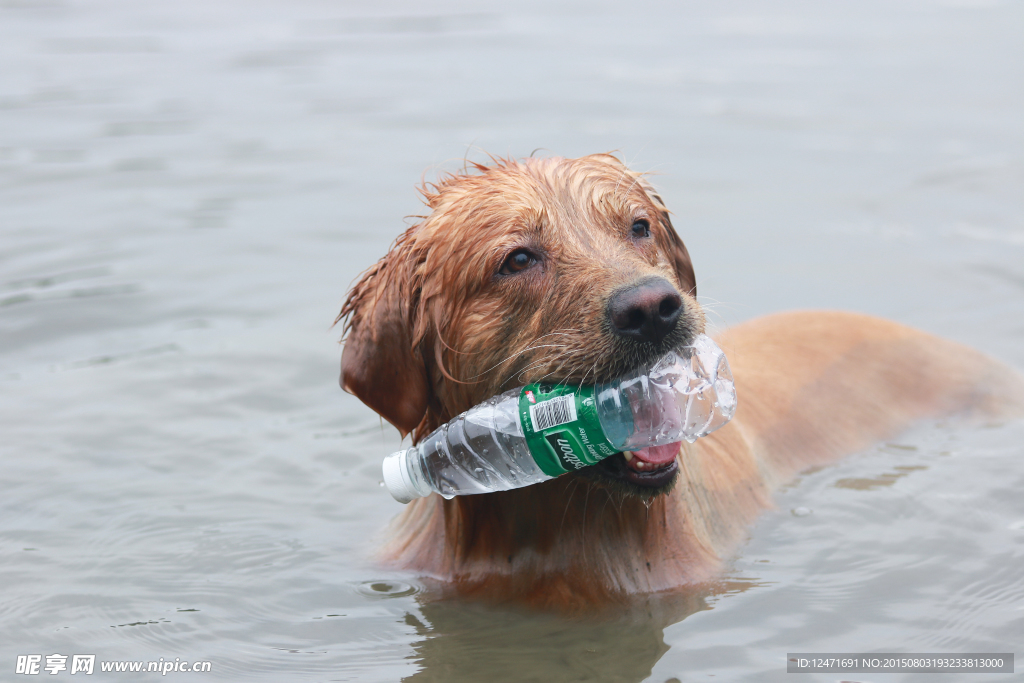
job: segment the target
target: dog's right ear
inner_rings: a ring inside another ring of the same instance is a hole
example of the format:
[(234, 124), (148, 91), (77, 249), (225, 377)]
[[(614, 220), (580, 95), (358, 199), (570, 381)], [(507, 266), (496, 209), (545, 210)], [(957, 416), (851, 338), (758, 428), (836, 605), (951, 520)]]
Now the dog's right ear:
[(685, 245), (672, 225), (667, 209), (662, 213), (662, 221), (666, 229), (668, 245), (667, 249), (680, 284), (684, 290), (692, 296), (696, 297), (696, 280), (691, 258)]
[(414, 299), (418, 293), (413, 281), (415, 264), (405, 257), (401, 239), (385, 257), (363, 275), (350, 292), (337, 320), (346, 319), (340, 383), (344, 390), (354, 395), (396, 427), (404, 437), (419, 425), (427, 410), (430, 394), (428, 371), (417, 340), (413, 338)]
[(690, 295), (696, 297), (696, 280), (691, 258), (685, 245), (672, 224), (670, 214), (661, 197), (646, 178), (640, 176), (639, 182), (648, 195), (654, 202), (661, 215), (661, 221), (665, 229), (665, 242), (662, 246), (670, 258), (681, 287)]

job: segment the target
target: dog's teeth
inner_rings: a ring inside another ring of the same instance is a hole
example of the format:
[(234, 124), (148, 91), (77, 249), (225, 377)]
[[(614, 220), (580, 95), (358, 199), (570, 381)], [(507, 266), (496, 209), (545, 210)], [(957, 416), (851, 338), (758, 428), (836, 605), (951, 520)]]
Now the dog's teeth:
[(623, 455), (627, 463), (631, 461), (633, 459), (634, 455), (632, 451), (623, 451)]
[(647, 465), (648, 464), (643, 461), (638, 459), (638, 460), (635, 466), (639, 469), (645, 469)]

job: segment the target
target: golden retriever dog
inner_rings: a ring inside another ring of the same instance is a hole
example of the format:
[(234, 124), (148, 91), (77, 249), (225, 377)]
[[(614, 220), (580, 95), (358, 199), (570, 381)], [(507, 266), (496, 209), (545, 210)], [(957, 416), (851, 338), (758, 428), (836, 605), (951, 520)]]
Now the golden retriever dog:
[[(412, 502), (395, 521), (381, 555), (386, 563), (437, 581), (445, 592), (549, 608), (574, 609), (708, 582), (777, 487), (802, 470), (820, 465), (894, 435), (921, 418), (958, 413), (994, 415), (1024, 403), (1021, 376), (973, 350), (885, 320), (842, 312), (791, 312), (756, 319), (716, 335), (735, 375), (739, 409), (731, 423), (707, 437), (673, 446), (670, 453), (619, 454), (571, 474), (518, 490), (444, 500), (436, 495)], [(353, 287), (338, 318), (345, 321), (341, 385), (416, 442), (453, 417), (497, 393), (531, 382), (593, 383), (607, 381), (689, 343), (706, 328), (691, 260), (662, 200), (643, 175), (629, 170), (616, 157), (600, 154), (577, 159), (497, 160), (422, 188), (429, 211)]]

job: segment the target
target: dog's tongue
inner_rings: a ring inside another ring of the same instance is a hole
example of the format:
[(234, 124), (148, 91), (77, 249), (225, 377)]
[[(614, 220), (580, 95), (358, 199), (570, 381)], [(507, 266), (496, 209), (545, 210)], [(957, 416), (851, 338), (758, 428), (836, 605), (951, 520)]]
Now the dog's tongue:
[(652, 465), (663, 465), (671, 462), (679, 452), (681, 441), (661, 446), (655, 446), (632, 451), (635, 458)]

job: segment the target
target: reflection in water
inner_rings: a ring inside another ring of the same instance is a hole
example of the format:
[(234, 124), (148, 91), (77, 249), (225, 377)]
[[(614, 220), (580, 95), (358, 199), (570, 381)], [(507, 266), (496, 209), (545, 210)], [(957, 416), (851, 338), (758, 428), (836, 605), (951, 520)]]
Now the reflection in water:
[(422, 670), (403, 680), (412, 682), (545, 681), (570, 680), (603, 681), (640, 681), (649, 677), (654, 666), (670, 648), (664, 641), (664, 629), (700, 611), (712, 609), (713, 598), (722, 594), (742, 592), (758, 584), (747, 581), (731, 581), (687, 592), (661, 594), (637, 598), (630, 603), (605, 612), (569, 617), (545, 613), (527, 612), (462, 600), (424, 601), (421, 607), (422, 618), (407, 612), (406, 621), (423, 639), (413, 646)]
[(362, 582), (357, 590), (361, 594), (371, 598), (399, 598), (408, 597), (414, 595), (418, 592), (418, 588), (410, 584), (400, 581), (386, 580)]
[(859, 490), (870, 490), (879, 487), (891, 486), (897, 481), (915, 471), (927, 469), (927, 467), (922, 465), (915, 466), (895, 466), (892, 472), (883, 473), (874, 477), (864, 478), (866, 477), (843, 478), (836, 481), (835, 486), (841, 488)]

